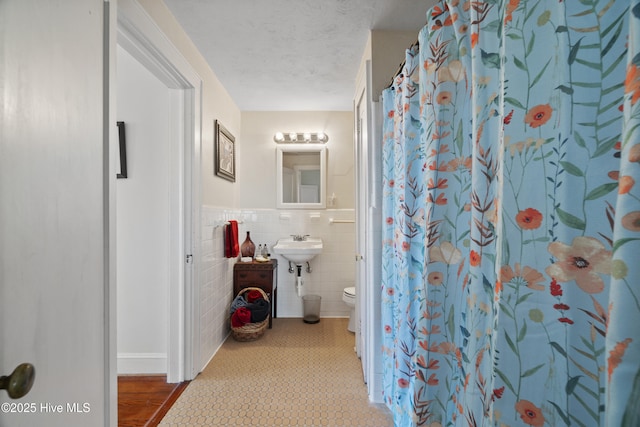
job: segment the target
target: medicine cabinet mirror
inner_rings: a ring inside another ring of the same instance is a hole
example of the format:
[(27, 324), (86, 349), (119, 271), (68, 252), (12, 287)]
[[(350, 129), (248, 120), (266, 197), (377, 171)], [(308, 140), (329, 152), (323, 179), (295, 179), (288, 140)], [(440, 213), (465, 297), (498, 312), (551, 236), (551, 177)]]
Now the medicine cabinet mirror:
[(276, 175), (277, 183), (277, 208), (300, 209), (317, 209), (326, 207), (326, 146), (318, 144), (289, 144), (282, 146), (278, 146), (276, 150), (277, 158), (277, 171)]

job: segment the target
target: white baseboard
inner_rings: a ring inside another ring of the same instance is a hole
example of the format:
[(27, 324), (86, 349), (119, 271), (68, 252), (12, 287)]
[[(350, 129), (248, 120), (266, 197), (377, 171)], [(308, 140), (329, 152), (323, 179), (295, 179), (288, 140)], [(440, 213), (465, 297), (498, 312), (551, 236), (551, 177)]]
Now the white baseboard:
[(167, 374), (167, 353), (118, 353), (117, 358), (117, 370), (118, 374)]

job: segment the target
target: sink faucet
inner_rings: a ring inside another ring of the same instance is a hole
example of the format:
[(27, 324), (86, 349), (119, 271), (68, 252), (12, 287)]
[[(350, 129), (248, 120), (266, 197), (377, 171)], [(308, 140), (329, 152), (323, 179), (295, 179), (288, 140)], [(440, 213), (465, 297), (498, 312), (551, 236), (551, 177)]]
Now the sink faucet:
[(305, 241), (306, 239), (309, 235), (290, 235), (292, 236), (294, 241)]

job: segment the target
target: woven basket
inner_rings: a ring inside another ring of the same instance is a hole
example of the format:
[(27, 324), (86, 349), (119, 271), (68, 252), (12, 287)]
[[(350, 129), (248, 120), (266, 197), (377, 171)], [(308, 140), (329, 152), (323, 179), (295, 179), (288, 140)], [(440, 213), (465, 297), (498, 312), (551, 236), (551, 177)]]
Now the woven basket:
[[(256, 323), (249, 323), (239, 327), (231, 327), (232, 336), (235, 340), (243, 342), (252, 341), (257, 339), (263, 335), (266, 328), (267, 328), (270, 316), (267, 316), (264, 321)], [(254, 287), (249, 287), (241, 290), (238, 295), (251, 291), (256, 290), (260, 292), (265, 300), (269, 302), (268, 296), (262, 289)]]

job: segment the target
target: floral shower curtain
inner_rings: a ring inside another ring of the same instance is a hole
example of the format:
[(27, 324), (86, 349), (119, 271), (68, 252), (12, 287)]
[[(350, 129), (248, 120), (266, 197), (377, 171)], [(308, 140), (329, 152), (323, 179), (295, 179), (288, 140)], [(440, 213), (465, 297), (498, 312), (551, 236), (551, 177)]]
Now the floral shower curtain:
[(408, 50), (403, 70), (383, 95), (383, 226), (382, 295), (384, 371), (384, 397), (397, 426), (640, 426), (640, 102), (640, 2), (617, 0), (516, 0), (472, 1), (446, 0), (433, 7), (417, 44)]

